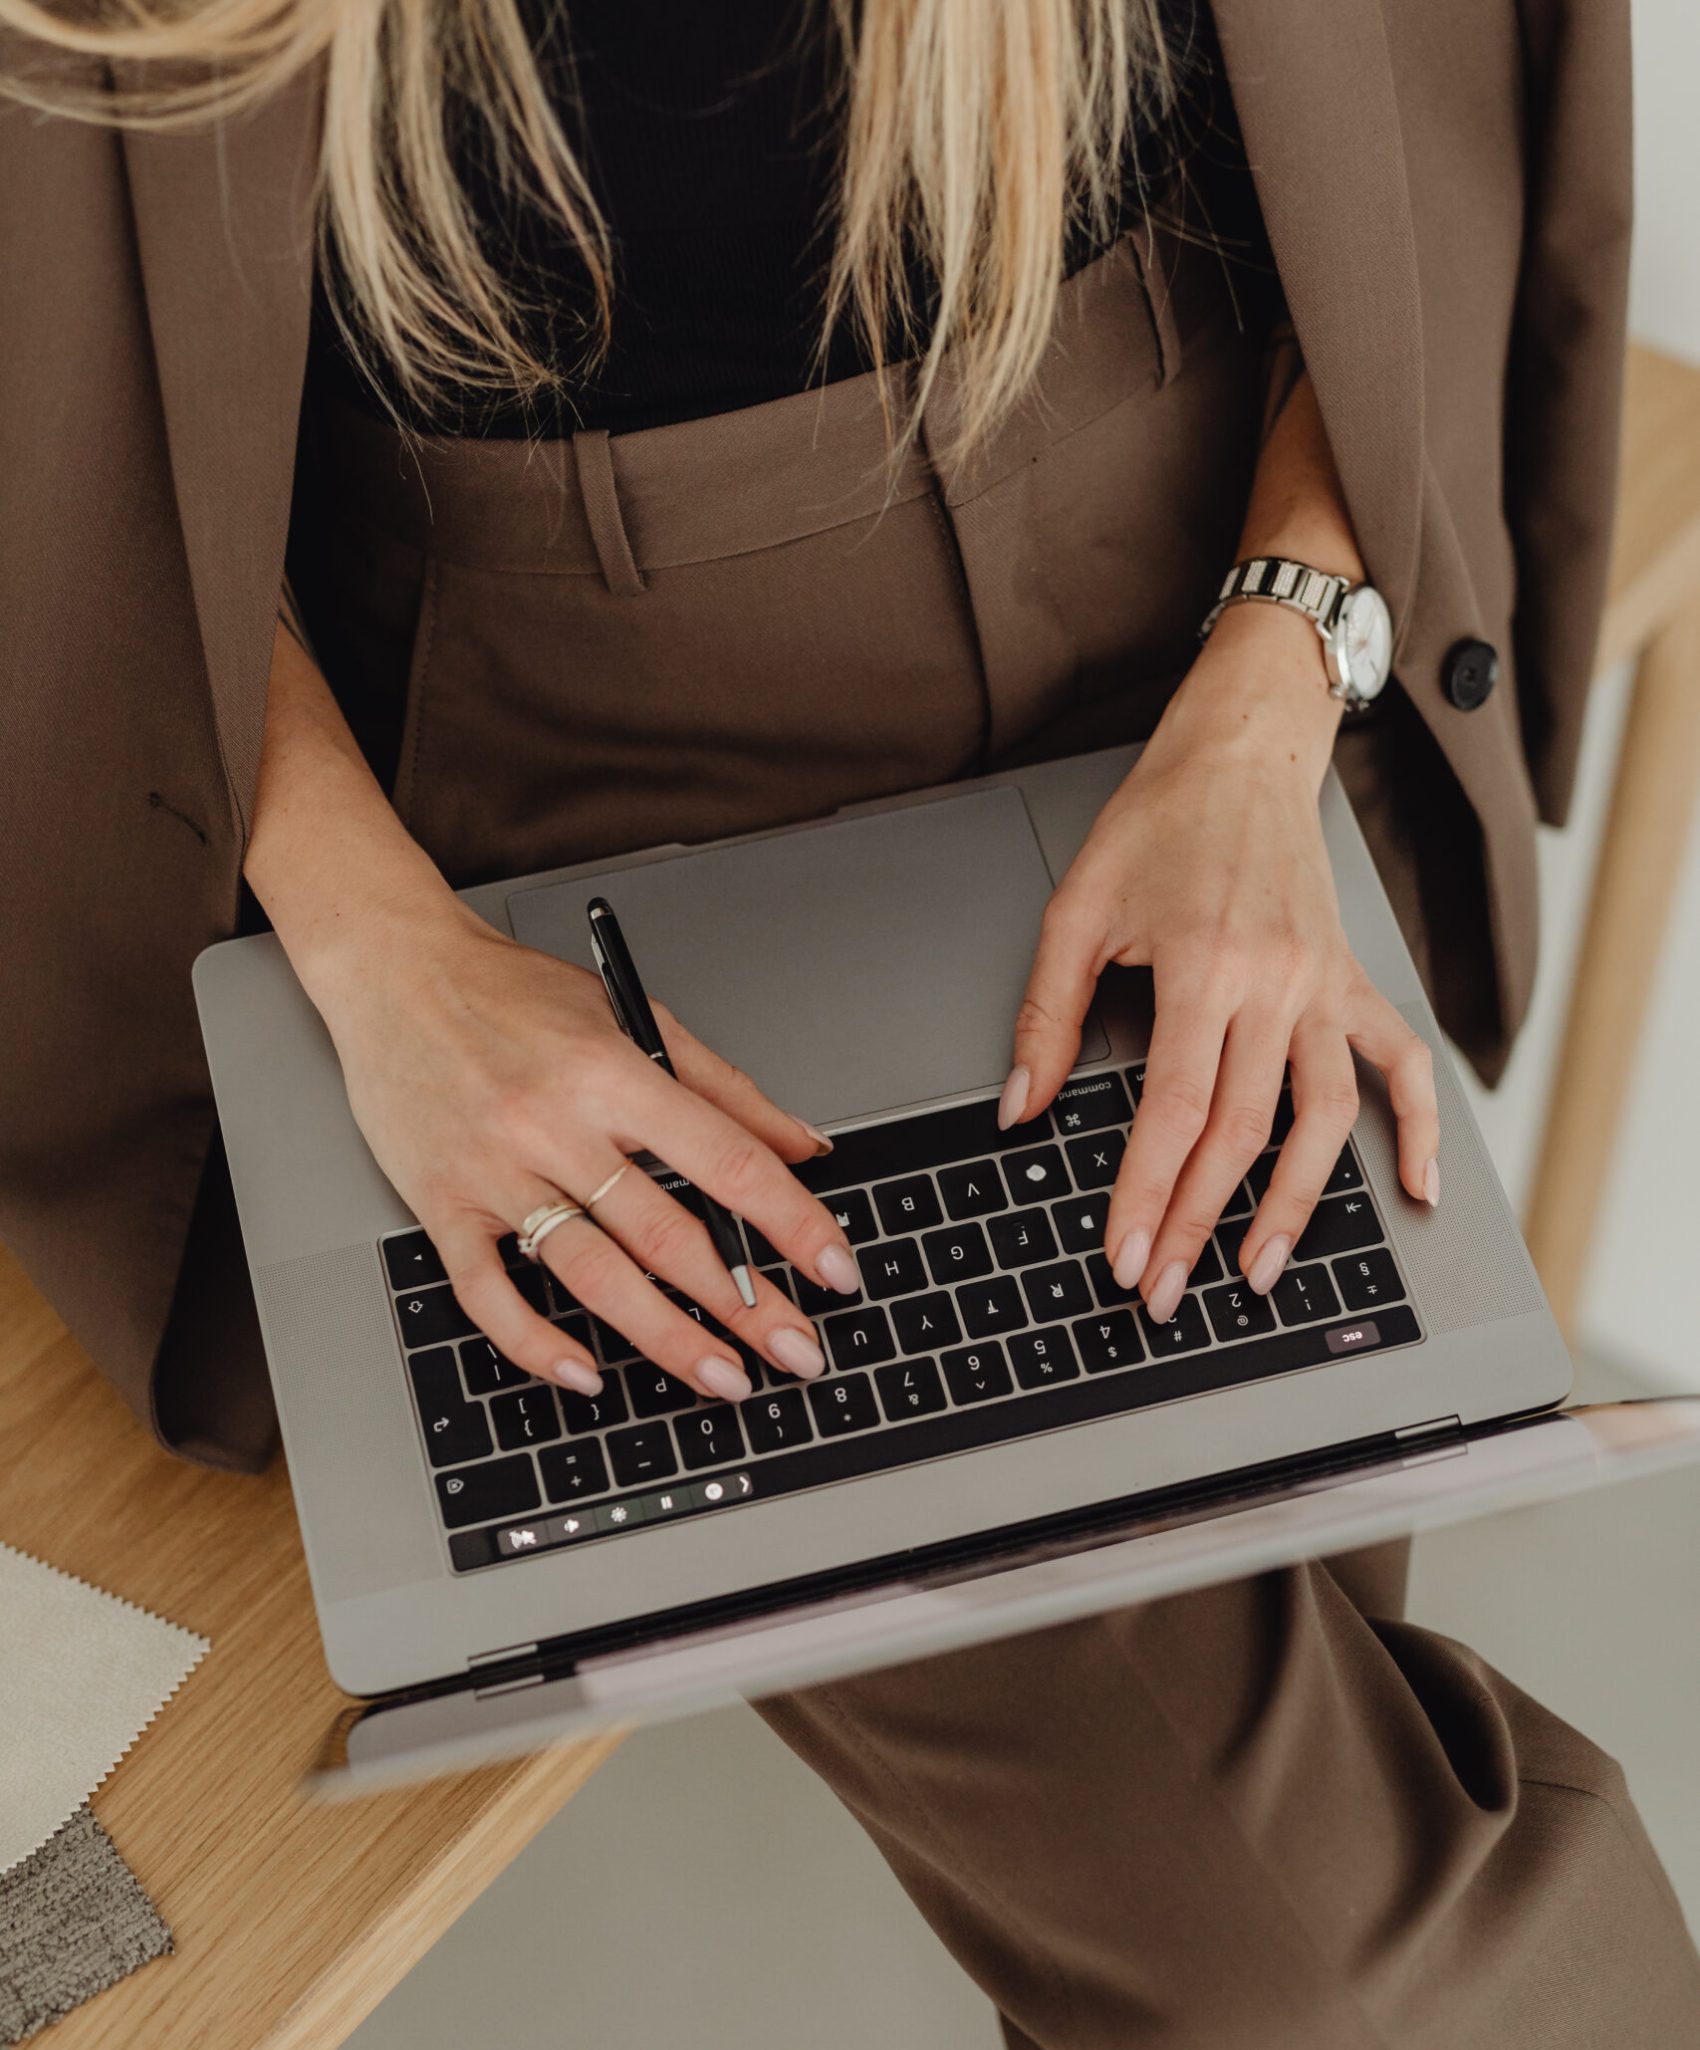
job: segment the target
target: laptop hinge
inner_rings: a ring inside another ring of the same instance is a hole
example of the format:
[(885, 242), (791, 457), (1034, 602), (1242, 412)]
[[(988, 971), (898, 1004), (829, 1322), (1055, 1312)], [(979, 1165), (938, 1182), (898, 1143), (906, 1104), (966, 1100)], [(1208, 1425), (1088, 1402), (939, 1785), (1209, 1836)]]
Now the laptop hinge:
[(540, 1647), (535, 1641), (516, 1644), (469, 1656), (466, 1662), (469, 1673), (475, 1673), (482, 1668), (536, 1657)]
[(1394, 1441), (1402, 1445), (1461, 1430), (1461, 1418), (1456, 1413), (1432, 1419), (1396, 1430), (1393, 1434)]

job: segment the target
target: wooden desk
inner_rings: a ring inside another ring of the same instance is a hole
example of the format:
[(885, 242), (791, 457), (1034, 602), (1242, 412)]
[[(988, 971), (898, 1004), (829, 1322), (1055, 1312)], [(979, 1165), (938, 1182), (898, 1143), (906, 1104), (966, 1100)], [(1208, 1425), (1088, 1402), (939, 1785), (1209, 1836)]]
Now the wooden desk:
[[(297, 1786), (342, 1700), (323, 1667), (287, 1481), (281, 1467), (260, 1480), (214, 1475), (167, 1459), (136, 1426), (14, 1265), (0, 1253), (0, 1538), (208, 1636), (214, 1648), (163, 1716), (118, 1768), (94, 1804), (176, 1932), (178, 1956), (143, 1969), (54, 2027), (51, 2050), (180, 2050), (332, 2050), (609, 1754), (613, 1739), (343, 1807), (304, 1803)], [(1649, 981), (1660, 927), (1660, 891), (1700, 754), (1693, 716), (1696, 641), (1673, 641), (1671, 623), (1693, 618), (1700, 579), (1700, 373), (1641, 351), (1631, 369), (1624, 509), (1605, 659), (1642, 651), (1640, 730), (1633, 727), (1619, 778), (1619, 853), (1603, 866), (1590, 985), (1569, 1057), (1584, 1087), (1562, 1110), (1547, 1149), (1559, 1192), (1576, 1186), (1573, 1162), (1607, 1147), (1634, 1039), (1619, 1012)], [(1590, 1218), (1571, 1203), (1535, 1215), (1585, 1239)], [(1548, 1287), (1560, 1294), (1566, 1274), (1547, 1265)]]
[(343, 1806), (303, 1801), (298, 1784), (344, 1699), (324, 1668), (287, 1476), (280, 1464), (260, 1480), (196, 1470), (157, 1451), (7, 1255), (0, 1254), (0, 1538), (208, 1637), (213, 1649), (115, 1772), (93, 1805), (174, 1930), (178, 1955), (138, 1971), (52, 2028), (51, 2050), (333, 2050), (614, 1749), (614, 1738)]

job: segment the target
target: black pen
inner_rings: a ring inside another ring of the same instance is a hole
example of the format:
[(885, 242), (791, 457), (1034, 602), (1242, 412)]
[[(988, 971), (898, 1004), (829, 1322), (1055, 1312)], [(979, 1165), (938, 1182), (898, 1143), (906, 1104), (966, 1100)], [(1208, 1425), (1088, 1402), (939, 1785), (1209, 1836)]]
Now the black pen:
[[(631, 952), (613, 910), (605, 898), (596, 897), (588, 905), (592, 952), (617, 1024), (639, 1050), (677, 1080)], [(738, 1233), (730, 1214), (704, 1190), (698, 1190), (706, 1226), (720, 1258), (726, 1265), (746, 1307), (754, 1308), (757, 1299)]]

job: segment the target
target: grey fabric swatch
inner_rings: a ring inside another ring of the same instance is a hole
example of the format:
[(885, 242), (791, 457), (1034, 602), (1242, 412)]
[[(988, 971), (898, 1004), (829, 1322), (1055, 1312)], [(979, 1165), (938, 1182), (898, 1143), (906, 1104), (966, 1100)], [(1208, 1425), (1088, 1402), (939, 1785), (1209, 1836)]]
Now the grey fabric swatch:
[(92, 1810), (85, 1804), (45, 1843), (0, 1878), (0, 2044), (17, 2045), (142, 1965), (173, 1950), (171, 1933)]

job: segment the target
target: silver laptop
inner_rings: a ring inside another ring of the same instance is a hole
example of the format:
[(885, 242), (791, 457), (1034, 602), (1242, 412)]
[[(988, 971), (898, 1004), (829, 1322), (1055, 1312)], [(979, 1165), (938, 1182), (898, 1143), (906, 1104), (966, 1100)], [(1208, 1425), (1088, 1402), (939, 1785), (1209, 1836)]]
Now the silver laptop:
[[(1120, 748), (849, 808), (817, 822), (688, 848), (679, 844), (467, 891), (470, 905), (522, 943), (590, 967), (586, 903), (609, 897), (654, 990), (781, 1104), (833, 1133), (835, 1152), (797, 1171), (846, 1225), (868, 1285), (854, 1302), (783, 1275), (819, 1326), (830, 1370), (811, 1386), (767, 1370), (742, 1404), (704, 1404), (598, 1325), (605, 1399), (566, 1396), (519, 1375), (459, 1312), (431, 1247), (370, 1156), (349, 1113), (333, 1046), (271, 935), (228, 942), (201, 956), (195, 986), (327, 1657), (334, 1679), (374, 1705), (344, 1732), (343, 1761), (363, 1784), (1019, 1629), (1397, 1529), (1594, 1466), (1596, 1442), (1569, 1419), (1486, 1439), (1482, 1429), (1549, 1410), (1569, 1391), (1569, 1361), (1347, 802), (1331, 776), (1322, 811), (1348, 937), (1367, 971), (1434, 1051), (1447, 1195), (1436, 1212), (1405, 1197), (1395, 1175), (1392, 1121), (1377, 1084), (1285, 1276), (1267, 1300), (1246, 1290), (1234, 1255), (1274, 1154), (1256, 1163), (1165, 1326), (1115, 1285), (1101, 1251), (1105, 1204), (1138, 1097), (1150, 1015), (1145, 976), (1109, 971), (1072, 1077), (1049, 1112), (1004, 1134), (994, 1124), (1014, 1017), (1047, 897), (1136, 751)], [(574, 1315), (551, 1278), (518, 1264), (541, 1309)], [(1692, 1408), (1639, 1438), (1693, 1435)]]

